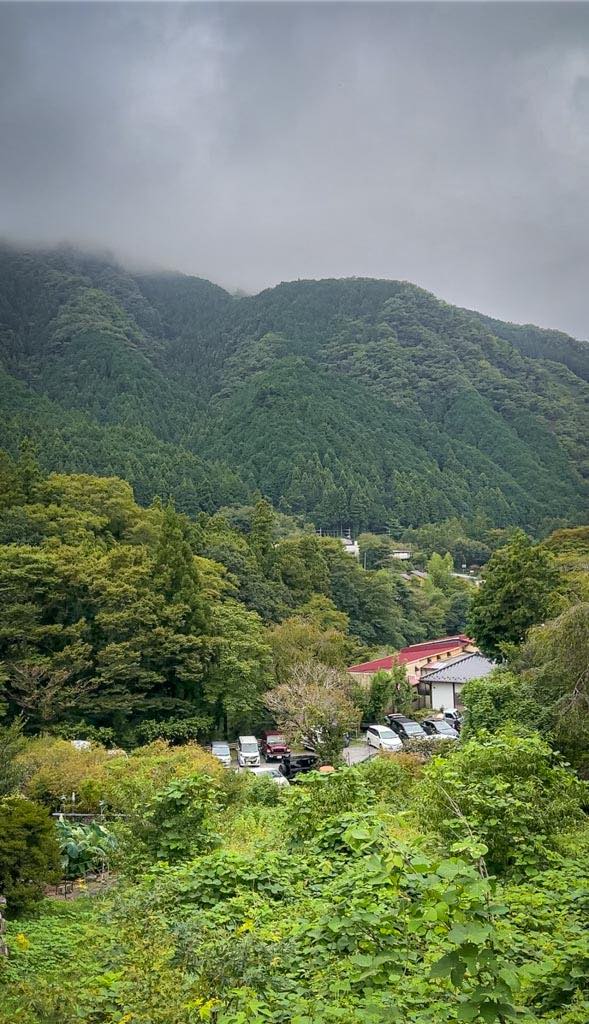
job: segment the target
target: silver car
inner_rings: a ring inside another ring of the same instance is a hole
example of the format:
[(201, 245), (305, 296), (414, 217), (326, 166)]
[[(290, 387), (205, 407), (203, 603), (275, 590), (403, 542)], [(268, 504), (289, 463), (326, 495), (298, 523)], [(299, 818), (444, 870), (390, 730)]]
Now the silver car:
[(280, 771), (279, 766), (266, 764), (248, 769), (250, 773), (258, 777), (267, 778), (278, 785), (283, 786), (288, 786), (289, 782), (285, 776)]
[(231, 753), (229, 745), (227, 742), (220, 741), (216, 741), (211, 744), (211, 754), (215, 757), (225, 766), (230, 767), (231, 765)]

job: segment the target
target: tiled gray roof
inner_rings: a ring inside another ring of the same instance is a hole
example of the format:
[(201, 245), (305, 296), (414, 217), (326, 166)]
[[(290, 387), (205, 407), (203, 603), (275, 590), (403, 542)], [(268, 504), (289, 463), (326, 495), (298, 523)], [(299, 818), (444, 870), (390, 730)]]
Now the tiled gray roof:
[(421, 679), (428, 682), (434, 682), (463, 683), (472, 679), (482, 678), (490, 673), (496, 667), (494, 663), (479, 653), (462, 655), (449, 659), (431, 672), (423, 673)]

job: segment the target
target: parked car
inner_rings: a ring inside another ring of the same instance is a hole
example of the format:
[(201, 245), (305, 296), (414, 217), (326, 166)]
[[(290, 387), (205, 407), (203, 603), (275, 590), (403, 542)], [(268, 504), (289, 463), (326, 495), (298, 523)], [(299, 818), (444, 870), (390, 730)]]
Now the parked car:
[(238, 763), (240, 768), (249, 767), (260, 767), (260, 753), (258, 743), (254, 736), (239, 736), (237, 745)]
[(427, 739), (427, 734), (419, 723), (401, 714), (391, 714), (385, 716), (391, 728), (400, 738), (404, 744), (412, 740), (419, 739)]
[(266, 731), (262, 733), (261, 744), (262, 752), (267, 760), (281, 760), (284, 755), (290, 753), (290, 750), (283, 735), (275, 731)]
[(399, 737), (390, 727), (381, 725), (369, 725), (366, 731), (366, 741), (368, 745), (380, 750), (397, 751), (402, 749), (402, 742)]
[(289, 753), (283, 757), (282, 761), (279, 767), (281, 774), (290, 781), (295, 780), (298, 775), (307, 773), (317, 768), (319, 761), (318, 756), (314, 753), (305, 753), (293, 755)]
[(444, 711), (444, 719), (459, 733), (463, 722), (463, 716), (457, 709), (451, 708)]
[(279, 765), (272, 765), (267, 764), (248, 769), (250, 773), (258, 777), (269, 778), (270, 780), (278, 785), (289, 785), (289, 781), (281, 771)]
[(431, 718), (425, 720), (421, 723), (425, 731), (431, 738), (456, 740), (459, 738), (459, 734), (445, 718)]
[(231, 765), (231, 754), (229, 744), (223, 741), (214, 741), (211, 745), (211, 754), (215, 757), (224, 765), (228, 767)]

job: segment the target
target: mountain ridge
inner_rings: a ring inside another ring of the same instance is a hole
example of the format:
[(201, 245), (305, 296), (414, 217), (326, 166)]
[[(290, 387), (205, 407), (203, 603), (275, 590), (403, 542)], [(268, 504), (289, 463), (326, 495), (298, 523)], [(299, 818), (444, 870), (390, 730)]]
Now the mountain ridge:
[[(410, 282), (355, 278), (288, 281), (252, 296), (236, 297), (206, 279), (173, 273), (133, 273), (115, 263), (71, 250), (28, 253), (3, 246), (0, 250), (0, 356), (5, 374), (20, 386), (26, 414), (20, 414), (13, 386), (11, 403), (3, 399), (0, 444), (11, 450), (32, 427), (42, 461), (48, 469), (103, 471), (105, 466), (130, 480), (144, 503), (157, 493), (170, 494), (190, 513), (239, 501), (258, 489), (286, 511), (303, 513), (324, 527), (382, 528), (433, 522), (455, 515), (468, 518), (484, 515), (497, 526), (521, 525), (538, 532), (554, 522), (579, 520), (585, 507), (587, 364), (589, 345), (557, 332), (509, 324), (446, 303)], [(154, 465), (163, 486), (155, 490)], [(85, 444), (84, 429), (95, 441)]]

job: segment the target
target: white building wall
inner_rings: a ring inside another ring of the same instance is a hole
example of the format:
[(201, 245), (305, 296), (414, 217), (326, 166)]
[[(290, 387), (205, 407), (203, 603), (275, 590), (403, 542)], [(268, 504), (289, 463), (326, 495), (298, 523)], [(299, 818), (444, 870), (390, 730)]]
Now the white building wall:
[(449, 683), (431, 683), (432, 699), (432, 708), (438, 710), (446, 710), (454, 707), (454, 691), (453, 684)]

